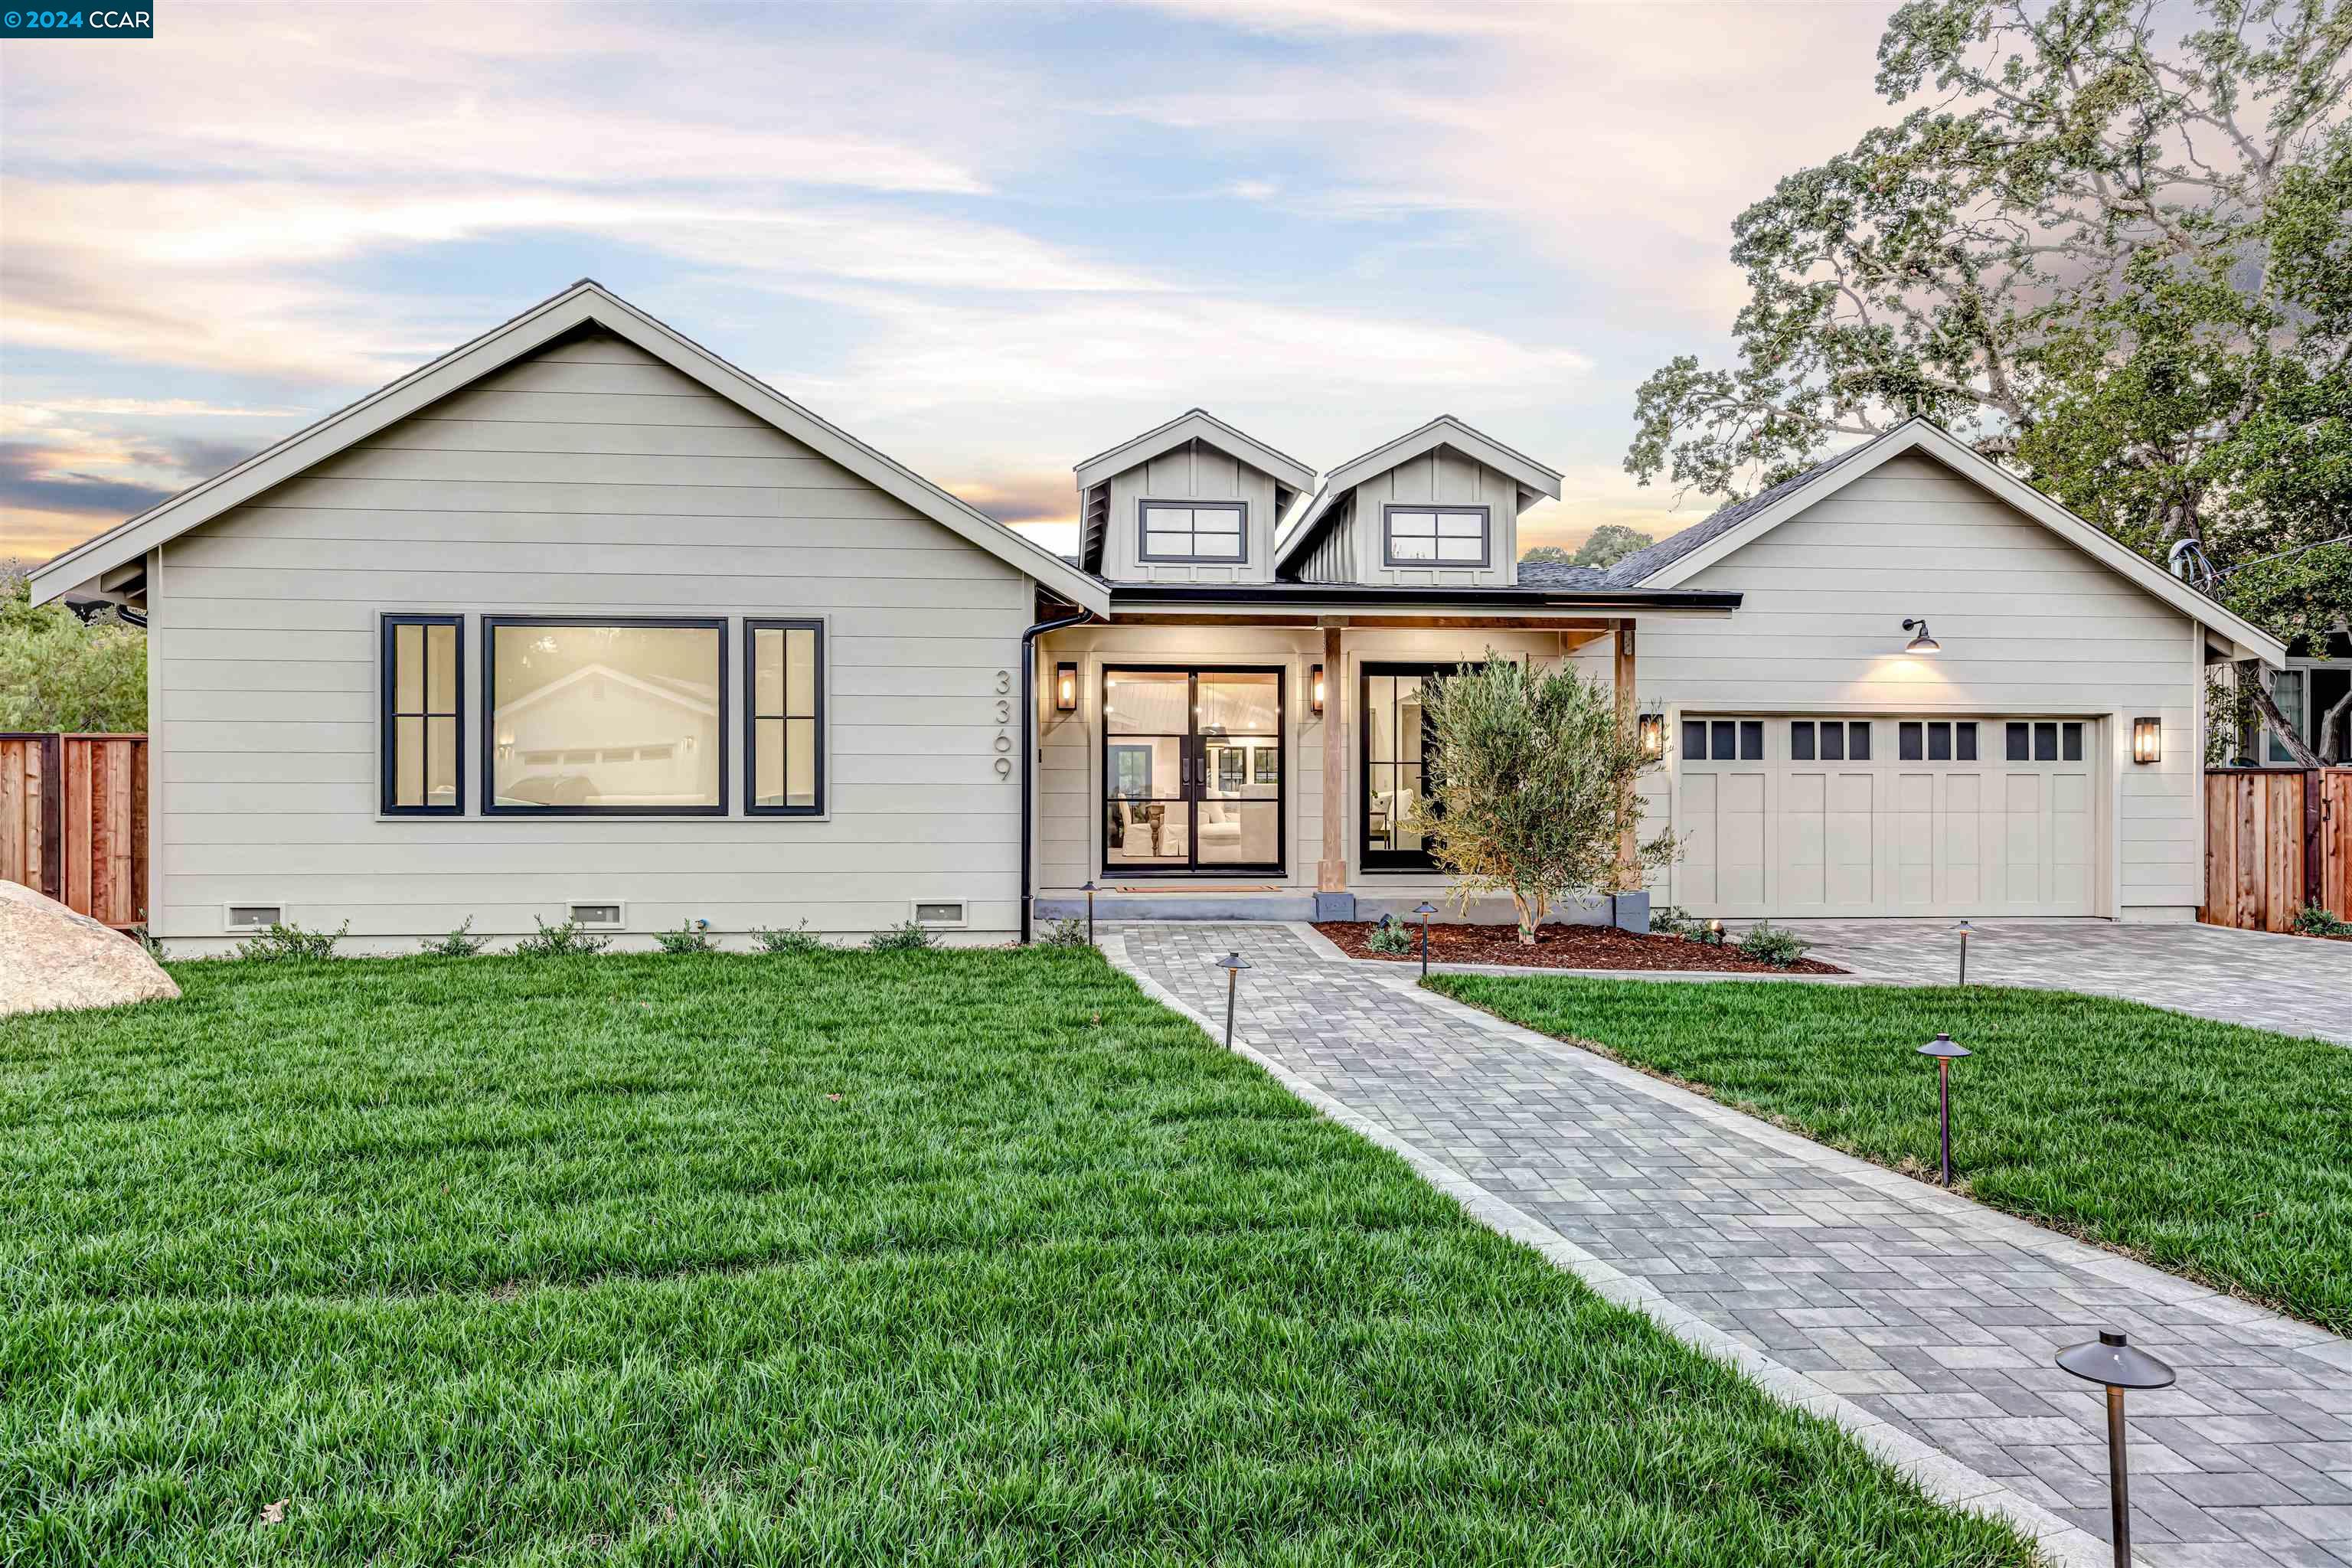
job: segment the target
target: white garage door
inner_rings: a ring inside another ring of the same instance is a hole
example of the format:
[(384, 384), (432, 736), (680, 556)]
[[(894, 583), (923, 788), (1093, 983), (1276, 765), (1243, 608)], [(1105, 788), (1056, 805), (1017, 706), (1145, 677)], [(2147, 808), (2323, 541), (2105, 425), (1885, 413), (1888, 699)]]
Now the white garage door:
[(2099, 820), (2095, 789), (2103, 725), (2088, 720), (1791, 716), (1767, 718), (1690, 715), (1682, 721), (1675, 829), (1685, 837), (1685, 854), (1675, 868), (1675, 901), (1697, 914), (1731, 917), (1883, 915), (2087, 915), (2093, 913)]

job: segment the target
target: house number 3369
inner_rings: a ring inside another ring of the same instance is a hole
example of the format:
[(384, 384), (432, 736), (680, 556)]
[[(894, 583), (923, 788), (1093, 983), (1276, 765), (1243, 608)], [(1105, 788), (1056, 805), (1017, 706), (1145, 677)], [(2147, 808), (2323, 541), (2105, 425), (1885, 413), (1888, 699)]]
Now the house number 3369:
[(1013, 718), (1012, 679), (1010, 671), (1000, 669), (995, 674), (995, 721), (1000, 728), (993, 741), (993, 763), (996, 775), (1001, 779), (1010, 779), (1013, 771), (1012, 755), (1015, 744), (1008, 728)]

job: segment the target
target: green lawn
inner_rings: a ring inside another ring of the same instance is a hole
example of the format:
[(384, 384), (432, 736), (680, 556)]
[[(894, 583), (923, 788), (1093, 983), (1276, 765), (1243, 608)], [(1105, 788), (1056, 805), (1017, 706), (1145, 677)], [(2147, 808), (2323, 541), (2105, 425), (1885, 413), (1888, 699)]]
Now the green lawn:
[(1390, 1155), (1319, 1119), (1086, 952), (182, 964), (184, 1001), (103, 1014), (0, 1020), (0, 1563), (773, 1562), (819, 1563), (2025, 1563), (2028, 1550), (2002, 1527), (1933, 1505), (1827, 1426), (1796, 1415), (1470, 1221)]
[(1560, 1038), (1590, 1043), (1625, 1061), (1701, 1086), (1718, 1099), (1879, 1163), (1933, 1177), (1937, 1158), (1934, 1066), (1914, 1048), (1944, 1030), (1976, 1055), (1954, 1065), (1954, 1163), (1963, 1190), (1979, 1201), (2133, 1253), (2157, 1266), (2269, 1305), (2340, 1333), (2352, 1332), (2352, 1049), (2198, 1018), (2128, 1002), (2044, 990), (1820, 986), (1793, 984), (1666, 984), (1561, 978), (1442, 975), (1427, 982), (1435, 990)]

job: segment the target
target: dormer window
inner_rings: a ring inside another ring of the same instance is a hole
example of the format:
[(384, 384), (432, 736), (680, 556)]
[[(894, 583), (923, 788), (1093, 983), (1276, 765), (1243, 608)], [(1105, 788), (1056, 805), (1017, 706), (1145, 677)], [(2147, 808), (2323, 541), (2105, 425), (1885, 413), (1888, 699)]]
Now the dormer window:
[(1141, 534), (1139, 560), (1149, 563), (1241, 563), (1246, 559), (1246, 503), (1212, 503), (1144, 500), (1139, 503)]
[(1486, 506), (1389, 506), (1384, 512), (1384, 563), (1391, 566), (1425, 565), (1482, 567), (1491, 564), (1489, 510)]

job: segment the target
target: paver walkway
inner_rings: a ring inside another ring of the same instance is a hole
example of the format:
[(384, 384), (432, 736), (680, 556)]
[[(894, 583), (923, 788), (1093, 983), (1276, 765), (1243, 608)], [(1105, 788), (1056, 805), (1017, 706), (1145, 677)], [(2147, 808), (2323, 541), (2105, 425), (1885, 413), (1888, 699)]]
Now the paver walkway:
[(1910, 1463), (1933, 1490), (2018, 1517), (2063, 1561), (2092, 1561), (2108, 1531), (2103, 1401), (2097, 1390), (2054, 1369), (2054, 1350), (2113, 1325), (2180, 1370), (2176, 1388), (2131, 1396), (2135, 1547), (2146, 1564), (2352, 1564), (2352, 1343), (1856, 1161), (1599, 1058), (1415, 989), (1411, 978), (1333, 957), (1301, 927), (1167, 923), (1108, 928), (1106, 954), (1222, 1027), (1225, 976), (1210, 963), (1231, 948), (1246, 952), (1239, 1034), (1271, 1063), (1421, 1156), (1444, 1185), (1499, 1201), (1566, 1239), (1544, 1249), (1691, 1338), (1733, 1336), (1732, 1351), (1768, 1388), (1838, 1419), (1890, 1458), (1927, 1445), (1945, 1458)]
[[(2100, 921), (1986, 920), (1975, 922), (1969, 947), (1969, 979), (1983, 984), (2052, 987), (2124, 997), (2200, 1016), (2352, 1044), (2352, 944), (2190, 924), (2134, 925)], [(1808, 920), (1781, 922), (1819, 945), (1811, 954), (1873, 978), (1946, 984), (1954, 979), (1958, 948), (1949, 920)]]

